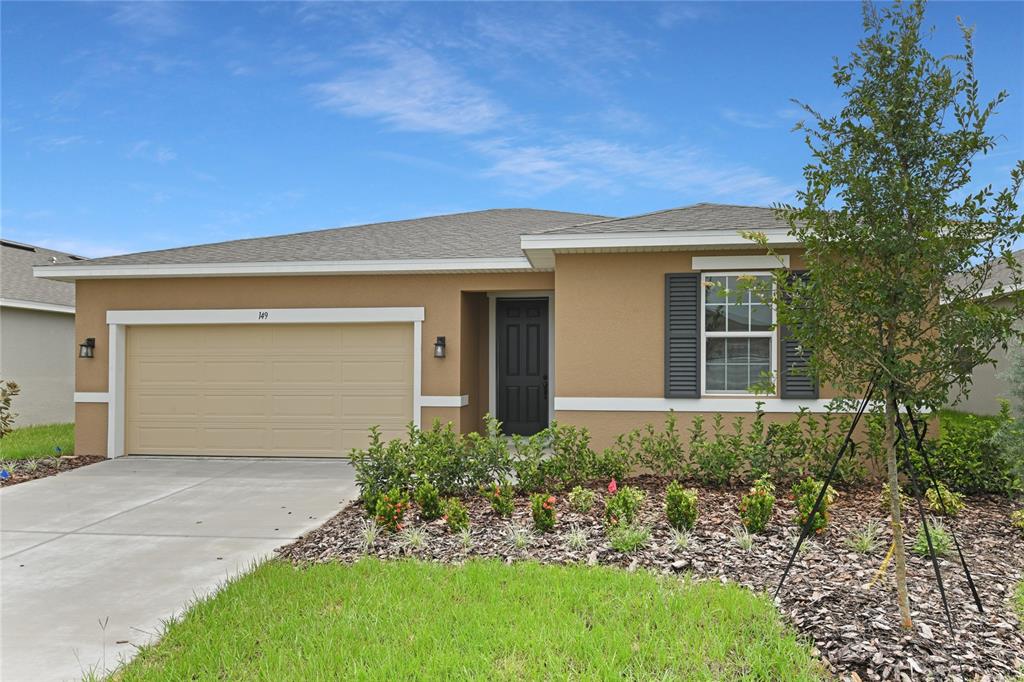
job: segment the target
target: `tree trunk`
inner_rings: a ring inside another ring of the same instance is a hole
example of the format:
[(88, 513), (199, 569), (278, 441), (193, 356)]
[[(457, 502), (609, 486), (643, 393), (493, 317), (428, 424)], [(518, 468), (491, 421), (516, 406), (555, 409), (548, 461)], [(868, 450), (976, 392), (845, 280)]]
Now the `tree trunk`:
[(898, 475), (898, 464), (896, 446), (896, 434), (895, 423), (898, 416), (898, 409), (893, 391), (890, 387), (885, 392), (885, 446), (887, 451), (888, 479), (890, 494), (890, 515), (895, 548), (894, 553), (898, 602), (902, 627), (909, 630), (913, 627), (910, 611), (907, 585), (906, 558), (901, 517), (901, 498)]

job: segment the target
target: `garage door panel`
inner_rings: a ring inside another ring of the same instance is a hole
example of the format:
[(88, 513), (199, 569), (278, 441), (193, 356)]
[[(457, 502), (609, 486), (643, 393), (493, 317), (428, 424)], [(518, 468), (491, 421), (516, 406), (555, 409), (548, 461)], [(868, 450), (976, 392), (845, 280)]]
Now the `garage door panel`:
[(300, 384), (338, 384), (342, 375), (340, 360), (308, 361), (281, 359), (272, 362), (272, 379), (277, 385)]
[(126, 350), (126, 451), (130, 454), (168, 454), (342, 456), (355, 447), (365, 447), (370, 424), (380, 424), (386, 437), (402, 437), (412, 416), (412, 324), (167, 326), (128, 327)]

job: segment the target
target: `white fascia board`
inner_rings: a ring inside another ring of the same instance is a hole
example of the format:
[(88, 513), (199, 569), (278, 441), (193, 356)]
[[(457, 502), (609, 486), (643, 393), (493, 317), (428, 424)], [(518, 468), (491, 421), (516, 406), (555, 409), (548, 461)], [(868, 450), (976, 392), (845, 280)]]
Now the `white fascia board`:
[[(625, 233), (549, 234), (522, 235), (520, 239), (521, 248), (526, 252), (533, 250), (597, 249), (730, 246), (745, 245), (755, 249), (759, 244), (746, 238), (738, 231), (734, 232), (726, 230), (706, 230), (704, 231), (673, 231)], [(766, 236), (768, 244), (783, 245), (798, 245), (799, 241), (784, 229), (759, 231)]]
[(71, 282), (78, 279), (150, 278), (169, 277), (204, 277), (372, 274), (516, 271), (535, 269), (526, 257), (468, 258), (289, 262), (257, 262), (192, 264), (74, 265), (37, 266), (32, 269), (35, 277)]
[(763, 411), (767, 413), (795, 413), (806, 407), (812, 412), (825, 412), (831, 400), (827, 399), (807, 400), (774, 398), (752, 396), (748, 397), (725, 398), (713, 397), (690, 399), (680, 399), (633, 397), (555, 397), (555, 411), (649, 412), (667, 412), (671, 410), (678, 412), (723, 413), (751, 413), (755, 411), (757, 402), (763, 402)]
[(0, 298), (0, 307), (7, 307), (41, 311), (68, 314), (75, 314), (75, 307), (62, 305), (21, 300), (16, 299)]
[(469, 403), (469, 395), (457, 395), (453, 396), (420, 396), (420, 407), (441, 407), (458, 408), (467, 406)]
[(422, 322), (425, 317), (424, 307), (379, 307), (375, 308), (305, 308), (283, 309), (221, 309), (199, 310), (111, 310), (107, 312), (107, 325), (174, 325), (205, 324), (276, 324), (313, 323), (371, 323), (394, 322)]
[(738, 270), (766, 270), (783, 268), (788, 269), (790, 265), (790, 255), (773, 256), (767, 255), (738, 255), (734, 256), (692, 256), (692, 271)]

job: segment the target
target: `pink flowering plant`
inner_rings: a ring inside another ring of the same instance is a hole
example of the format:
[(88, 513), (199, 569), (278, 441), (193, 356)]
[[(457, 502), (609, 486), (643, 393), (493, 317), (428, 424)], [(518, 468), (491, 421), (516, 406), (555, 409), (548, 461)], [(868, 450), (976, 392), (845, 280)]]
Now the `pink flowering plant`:
[(514, 510), (514, 506), (515, 490), (513, 485), (507, 481), (500, 483), (496, 481), (488, 485), (481, 486), (480, 491), (482, 496), (490, 502), (493, 511), (501, 517), (510, 517)]
[(613, 527), (621, 524), (632, 525), (645, 498), (644, 493), (638, 489), (630, 486), (619, 487), (613, 478), (608, 487), (609, 495), (606, 499), (605, 506), (605, 519), (607, 524)]

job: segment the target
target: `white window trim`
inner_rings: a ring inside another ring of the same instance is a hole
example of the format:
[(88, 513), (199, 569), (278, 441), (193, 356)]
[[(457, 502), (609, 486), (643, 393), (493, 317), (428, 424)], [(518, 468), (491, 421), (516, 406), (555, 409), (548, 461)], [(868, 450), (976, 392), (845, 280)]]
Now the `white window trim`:
[(778, 350), (777, 335), (777, 312), (775, 306), (771, 305), (772, 315), (772, 330), (767, 332), (706, 332), (705, 316), (706, 304), (707, 278), (712, 277), (739, 276), (770, 276), (771, 272), (759, 271), (714, 271), (701, 273), (700, 287), (701, 291), (700, 302), (701, 359), (700, 376), (700, 387), (702, 396), (725, 397), (755, 397), (759, 395), (751, 392), (720, 390), (710, 391), (706, 388), (707, 348), (706, 340), (710, 338), (770, 338), (770, 369), (772, 380), (776, 387), (776, 394), (769, 397), (777, 397), (777, 354)]
[[(425, 402), (460, 402), (465, 397), (467, 405), (469, 396), (422, 396), (422, 322), (426, 315), (423, 307), (395, 307), (391, 308), (317, 308), (295, 309), (151, 310), (112, 310), (107, 312), (108, 334), (108, 388), (106, 402), (108, 406), (107, 458), (115, 458), (125, 455), (125, 342), (127, 326), (148, 325), (277, 324), (406, 322), (413, 324), (413, 422), (419, 428)], [(97, 398), (105, 394), (100, 392), (88, 393), (76, 393), (76, 401), (79, 396), (95, 398), (79, 402), (105, 402)]]
[(736, 255), (734, 256), (691, 256), (691, 267), (694, 271), (713, 270), (752, 270), (790, 268), (790, 255)]
[(548, 302), (548, 375), (549, 379), (548, 422), (555, 421), (555, 337), (554, 329), (555, 321), (555, 295), (553, 291), (542, 291), (526, 292), (517, 291), (513, 292), (488, 292), (488, 333), (489, 337), (488, 350), (488, 412), (497, 419), (497, 390), (496, 379), (497, 375), (496, 328), (496, 299), (501, 298), (546, 298)]
[(739, 396), (733, 394), (722, 396), (716, 395), (695, 399), (687, 398), (639, 397), (556, 397), (554, 402), (556, 411), (637, 412), (664, 412), (673, 411), (683, 413), (754, 413), (757, 401), (764, 403), (762, 410), (766, 413), (795, 413), (805, 408), (814, 413), (823, 413), (832, 399), (819, 399), (807, 400), (749, 395)]

